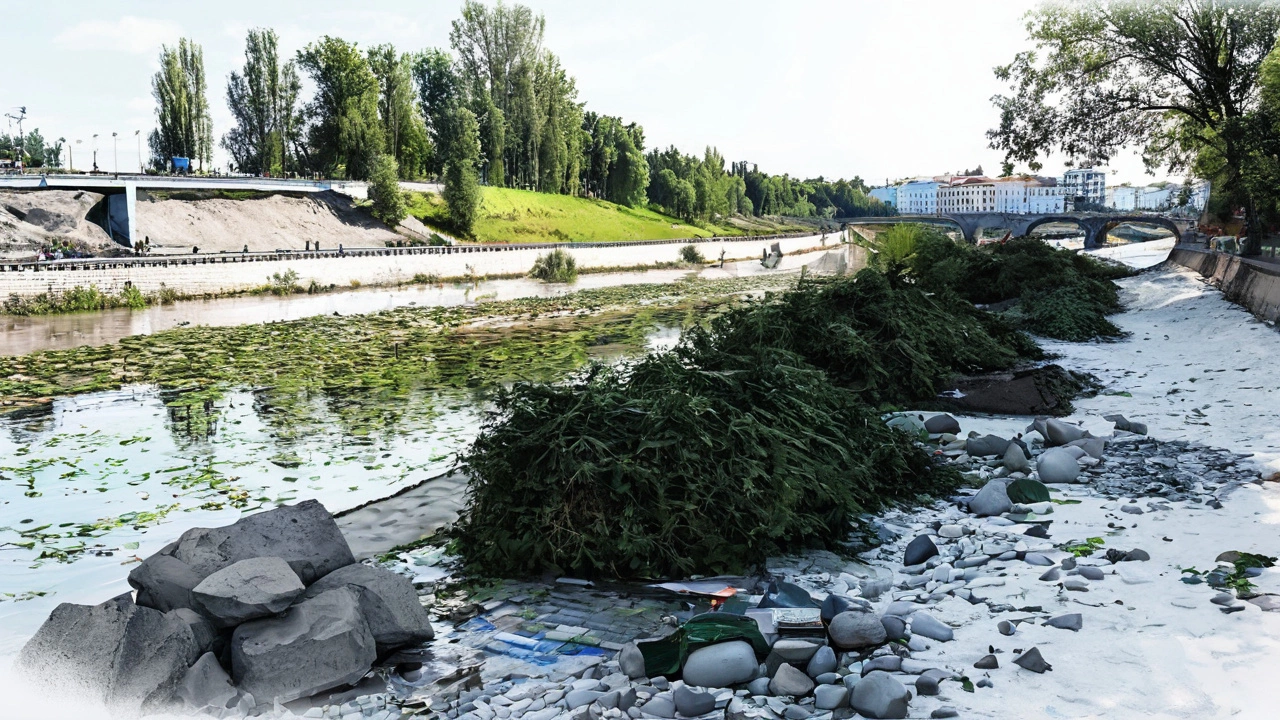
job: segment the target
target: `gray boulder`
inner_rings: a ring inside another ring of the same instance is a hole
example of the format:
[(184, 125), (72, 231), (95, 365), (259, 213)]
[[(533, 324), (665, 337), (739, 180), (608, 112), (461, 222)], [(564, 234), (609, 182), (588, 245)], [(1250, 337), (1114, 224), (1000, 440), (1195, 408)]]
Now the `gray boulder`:
[(194, 636), (187, 624), (177, 617), (134, 604), (130, 596), (126, 594), (93, 607), (66, 603), (59, 605), (19, 654), (14, 668), (38, 685), (63, 697), (67, 696), (102, 702), (115, 714), (131, 716), (162, 709), (187, 669), (199, 655)]
[(194, 603), (191, 597), (191, 591), (203, 578), (188, 565), (165, 552), (177, 545), (173, 544), (148, 558), (130, 572), (128, 578), (129, 583), (137, 592), (136, 604), (165, 612), (180, 608), (193, 608)]
[(219, 628), (231, 628), (247, 621), (277, 614), (285, 610), (306, 588), (288, 564), (281, 558), (268, 556), (251, 558), (237, 562), (211, 574), (192, 590), (192, 597), (205, 615)]
[(1052, 670), (1052, 666), (1044, 660), (1040, 652), (1037, 647), (1033, 647), (1014, 659), (1014, 664), (1038, 674), (1042, 674), (1047, 671)]
[(1045, 428), (1043, 433), (1047, 446), (1051, 447), (1064, 445), (1083, 438), (1085, 434), (1084, 430), (1080, 427), (1068, 424), (1053, 418), (1045, 420)]
[(619, 651), (618, 660), (621, 671), (633, 680), (640, 679), (646, 677), (646, 669), (643, 655), (635, 642), (629, 642)]
[(994, 435), (989, 434), (978, 438), (971, 437), (966, 440), (965, 451), (971, 456), (977, 457), (988, 456), (1003, 456), (1011, 442), (1011, 440)]
[(755, 677), (758, 667), (754, 650), (748, 642), (736, 640), (706, 646), (693, 651), (686, 660), (683, 670), (683, 678), (687, 684), (703, 687), (726, 687), (750, 681)]
[(812, 679), (803, 672), (786, 663), (782, 663), (769, 683), (769, 692), (775, 696), (783, 696), (802, 697), (807, 695), (814, 690), (815, 684)]
[(1042, 483), (1073, 483), (1078, 480), (1081, 470), (1078, 460), (1064, 448), (1051, 448), (1040, 455), (1037, 459), (1037, 472)]
[(838, 648), (846, 650), (862, 648), (883, 643), (886, 639), (886, 632), (880, 618), (873, 613), (851, 611), (838, 614), (829, 625), (828, 630), (832, 643)]
[(1010, 443), (1003, 456), (1003, 465), (1011, 472), (1018, 472), (1029, 473), (1032, 465), (1020, 446), (1014, 443)]
[(772, 647), (771, 652), (785, 662), (796, 663), (806, 663), (818, 650), (822, 645), (818, 642), (797, 638), (789, 638), (776, 641)]
[(284, 559), (306, 586), (335, 570), (354, 563), (354, 558), (346, 541), (333, 518), (318, 501), (308, 500), (292, 506), (285, 506), (248, 516), (229, 526), (209, 529), (197, 528), (184, 532), (168, 554), (186, 563), (201, 579), (244, 559), (270, 556)]
[(710, 712), (715, 709), (716, 701), (715, 696), (709, 693), (696, 691), (686, 686), (682, 686), (673, 691), (673, 699), (677, 712), (686, 717), (696, 717)]
[(1007, 493), (1007, 485), (1002, 481), (997, 479), (990, 481), (974, 496), (969, 501), (969, 511), (981, 517), (993, 516), (1008, 512), (1012, 507), (1012, 502)]
[(955, 632), (948, 626), (927, 613), (918, 612), (911, 615), (911, 635), (918, 635), (942, 642), (952, 641)]
[(849, 690), (841, 684), (830, 684), (817, 686), (814, 691), (816, 710), (834, 710), (846, 706), (849, 694)]
[(925, 430), (931, 434), (945, 434), (943, 433), (958, 434), (961, 432), (961, 427), (958, 421), (950, 415), (945, 413), (929, 417), (924, 423)]
[(896, 655), (882, 655), (871, 659), (863, 663), (862, 669), (860, 675), (864, 677), (876, 671), (893, 672), (899, 672), (902, 668), (902, 658)]
[(822, 603), (820, 614), (823, 621), (828, 622), (835, 617), (839, 613), (856, 609), (860, 606), (846, 595), (831, 593), (826, 596)]
[(1078, 631), (1082, 629), (1082, 614), (1078, 613), (1071, 613), (1055, 617), (1045, 622), (1046, 626), (1062, 629), (1068, 629), (1074, 631)]
[(908, 635), (905, 622), (901, 617), (887, 615), (880, 618), (888, 640), (893, 640), (906, 639)]
[(366, 674), (377, 657), (376, 643), (360, 608), (359, 594), (350, 587), (333, 589), (294, 605), (283, 616), (246, 622), (235, 629), (231, 643), (232, 677), (238, 687), (250, 693), (261, 703), (268, 703), (275, 699), (285, 702), (312, 695), (327, 689), (356, 682)]
[(877, 671), (864, 676), (853, 688), (849, 704), (861, 715), (870, 718), (907, 718), (909, 692), (901, 683), (892, 676), (882, 671)]
[(1102, 459), (1105, 451), (1106, 441), (1101, 438), (1085, 438), (1068, 444), (1069, 447), (1077, 447), (1084, 451), (1088, 456), (1097, 459)]
[(822, 646), (810, 660), (806, 668), (806, 673), (811, 677), (815, 679), (824, 674), (834, 672), (837, 666), (837, 658), (833, 649), (829, 646)]
[(346, 586), (359, 591), (361, 608), (373, 634), (381, 657), (399, 647), (421, 643), (432, 639), (434, 634), (428, 613), (419, 600), (417, 592), (408, 578), (390, 570), (361, 564), (353, 564), (330, 573), (307, 589), (305, 597), (314, 597), (330, 589)]
[(165, 613), (183, 622), (191, 629), (198, 652), (203, 653), (212, 649), (221, 644), (221, 638), (217, 630), (209, 620), (195, 611), (187, 608), (181, 608)]
[(925, 562), (929, 558), (939, 554), (939, 551), (932, 539), (927, 535), (920, 535), (913, 539), (907, 546), (904, 552), (904, 565), (910, 566)]
[(198, 711), (205, 708), (224, 709), (237, 697), (237, 691), (228, 675), (218, 662), (213, 653), (204, 653), (184, 675), (175, 693), (188, 711)]

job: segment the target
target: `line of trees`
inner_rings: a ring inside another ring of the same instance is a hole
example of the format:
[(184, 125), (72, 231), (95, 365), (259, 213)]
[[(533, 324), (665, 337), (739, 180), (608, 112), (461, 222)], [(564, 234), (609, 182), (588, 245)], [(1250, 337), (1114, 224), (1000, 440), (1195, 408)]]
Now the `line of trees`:
[[(446, 194), (457, 229), (466, 233), (475, 214), (480, 184), (600, 198), (628, 206), (650, 204), (689, 221), (710, 220), (735, 213), (846, 216), (886, 211), (867, 196), (861, 180), (831, 182), (766, 175), (739, 162), (726, 169), (724, 158), (711, 147), (702, 158), (681, 155), (675, 148), (645, 154), (645, 132), (638, 123), (585, 110), (574, 81), (553, 52), (543, 46), (546, 19), (523, 5), (466, 0), (450, 30), (450, 47), (403, 53), (388, 43), (363, 50), (353, 43), (328, 35), (306, 46), (292, 58), (281, 57), (275, 31), (253, 28), (246, 37), (244, 65), (227, 78), (226, 99), (236, 123), (220, 140), (239, 172), (271, 175), (310, 174), (366, 180), (376, 171), (384, 181), (390, 169), (400, 178), (440, 177), (462, 186)], [(158, 124), (150, 139), (153, 166), (162, 170), (172, 156), (189, 157), (202, 168), (211, 161), (213, 141), (201, 47), (185, 37), (174, 47), (164, 46), (153, 82)], [(304, 77), (316, 87), (311, 99), (300, 97)], [(382, 207), (394, 210), (398, 203), (385, 197)]]
[(66, 138), (59, 138), (51, 144), (47, 143), (37, 127), (22, 136), (0, 133), (0, 158), (23, 163), (23, 167), (36, 168), (62, 168), (61, 155)]

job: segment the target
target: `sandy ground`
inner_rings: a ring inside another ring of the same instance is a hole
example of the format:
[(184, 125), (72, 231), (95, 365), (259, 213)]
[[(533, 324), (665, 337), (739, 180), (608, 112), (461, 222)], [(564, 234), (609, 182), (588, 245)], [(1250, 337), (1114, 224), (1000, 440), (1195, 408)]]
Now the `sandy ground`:
[(83, 191), (44, 190), (27, 192), (9, 191), (0, 192), (0, 260), (32, 260), (40, 248), (57, 240), (70, 240), (77, 246), (93, 252), (99, 252), (117, 247), (103, 228), (85, 219), (91, 209), (102, 200), (103, 195)]
[(180, 252), (188, 254), (193, 246), (199, 246), (201, 253), (239, 252), (247, 245), (251, 252), (281, 249), (304, 250), (308, 241), (320, 241), (322, 249), (336, 249), (340, 244), (349, 247), (383, 247), (387, 241), (404, 239), (363, 212), (357, 211), (349, 198), (333, 191), (298, 197), (277, 195), (251, 200), (208, 199), (195, 201), (139, 199), (137, 206), (137, 233), (150, 240), (153, 254)]

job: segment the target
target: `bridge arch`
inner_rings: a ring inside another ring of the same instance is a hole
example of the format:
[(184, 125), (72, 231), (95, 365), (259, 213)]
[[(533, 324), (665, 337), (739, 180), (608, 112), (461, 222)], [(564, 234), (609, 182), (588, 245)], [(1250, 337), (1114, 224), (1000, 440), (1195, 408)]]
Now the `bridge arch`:
[(951, 230), (959, 231), (966, 240), (972, 242), (972, 229), (958, 218), (944, 215), (901, 215), (899, 216), (847, 218), (839, 220), (842, 226), (860, 226), (910, 224), (923, 224), (941, 227)]

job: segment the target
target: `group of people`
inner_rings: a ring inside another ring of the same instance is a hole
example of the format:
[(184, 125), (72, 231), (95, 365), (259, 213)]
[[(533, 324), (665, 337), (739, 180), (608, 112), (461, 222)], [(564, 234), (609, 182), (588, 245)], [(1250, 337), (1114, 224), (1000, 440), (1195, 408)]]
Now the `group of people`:
[(91, 257), (91, 255), (76, 249), (69, 240), (55, 240), (52, 245), (44, 245), (39, 252), (39, 259), (44, 261), (77, 258), (84, 258)]

